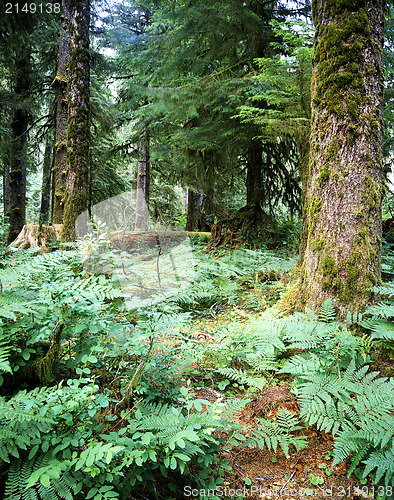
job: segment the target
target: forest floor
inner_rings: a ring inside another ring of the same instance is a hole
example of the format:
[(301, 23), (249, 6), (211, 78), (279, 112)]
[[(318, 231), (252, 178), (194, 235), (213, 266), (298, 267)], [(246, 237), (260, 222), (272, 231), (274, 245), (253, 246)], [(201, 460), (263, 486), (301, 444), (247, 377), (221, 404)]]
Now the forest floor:
[[(332, 467), (334, 440), (332, 434), (318, 431), (315, 425), (308, 427), (301, 421), (302, 427), (295, 435), (305, 437), (308, 443), (306, 447), (298, 451), (294, 447), (290, 447), (290, 456), (287, 458), (279, 446), (275, 451), (266, 447), (263, 449), (239, 446), (234, 446), (231, 451), (222, 451), (222, 458), (229, 461), (232, 470), (225, 473), (222, 486), (223, 498), (234, 500), (242, 499), (261, 500), (285, 498), (291, 500), (306, 498), (317, 499), (325, 498), (342, 499), (376, 498), (377, 488), (364, 479), (358, 478), (352, 473), (349, 478), (350, 459)], [(240, 425), (238, 431), (247, 437), (250, 429), (257, 428), (257, 418), (267, 418), (275, 422), (279, 410), (283, 408), (298, 416), (300, 411), (296, 396), (290, 391), (290, 383), (287, 377), (276, 377), (262, 390), (252, 395), (246, 387), (239, 386), (235, 391), (231, 384), (221, 391), (217, 388), (218, 382), (209, 372), (213, 365), (209, 359), (207, 364), (192, 364), (192, 380), (196, 398), (206, 399), (212, 403), (219, 400), (224, 401), (237, 398), (251, 401), (234, 417), (234, 422)], [(207, 310), (194, 316), (194, 324), (190, 335), (207, 346), (217, 343), (216, 333), (224, 328), (231, 322), (233, 328), (243, 329), (247, 323), (260, 315), (267, 307), (274, 304), (278, 295), (277, 291), (285, 288), (288, 281), (288, 272), (270, 275), (271, 280), (265, 290), (269, 303), (265, 301), (261, 294), (256, 293), (256, 286), (243, 277), (243, 287), (237, 298), (238, 306), (223, 306), (207, 320)], [(199, 498), (216, 493), (201, 489)], [(260, 313), (256, 309), (256, 300), (261, 303)], [(221, 438), (220, 432), (215, 433)]]
[[(342, 462), (332, 468), (332, 460), (334, 441), (331, 433), (319, 432), (315, 425), (299, 430), (296, 435), (306, 437), (308, 441), (307, 447), (298, 451), (293, 448), (288, 459), (280, 448), (275, 451), (265, 448), (235, 447), (229, 452), (223, 452), (223, 458), (229, 461), (232, 470), (225, 475), (222, 487), (228, 498), (236, 499), (267, 500), (284, 498), (289, 500), (306, 498), (317, 499), (325, 498), (345, 499), (373, 498), (374, 487), (357, 478), (352, 474), (348, 477), (350, 463)], [(242, 427), (237, 431), (247, 436), (249, 430), (256, 427), (256, 418), (268, 418), (275, 422), (279, 408), (283, 408), (299, 416), (299, 405), (296, 398), (290, 390), (286, 381), (278, 381), (273, 385), (269, 385), (251, 400), (233, 420)], [(216, 327), (226, 322), (226, 316), (230, 311), (226, 311), (222, 316), (208, 321), (202, 319), (204, 342), (212, 342), (207, 336), (211, 329), (213, 338)], [(228, 398), (233, 398), (234, 394), (228, 396), (220, 391), (206, 387), (196, 391), (196, 397), (215, 402), (220, 398), (224, 401)], [(196, 364), (194, 368), (194, 380), (199, 381), (198, 371), (203, 377), (206, 372), (204, 367)], [(239, 323), (241, 329), (250, 312), (237, 309), (237, 313), (241, 315), (243, 321)], [(248, 398), (247, 392), (243, 393), (239, 392), (235, 397)], [(195, 326), (197, 338), (200, 324)]]
[[(156, 275), (158, 260), (144, 248), (130, 259), (138, 268), (131, 267), (130, 282), (119, 284), (113, 274), (112, 259), (120, 254), (94, 254), (83, 269), (78, 252), (11, 253), (2, 272), (2, 284), (3, 346), (0, 382), (8, 399), (2, 398), (3, 416), (0, 427), (9, 429), (0, 442), (0, 476), (8, 475), (4, 485), (0, 478), (0, 498), (46, 498), (44, 489), (53, 487), (41, 456), (48, 457), (51, 475), (67, 469), (69, 482), (57, 496), (74, 500), (117, 498), (132, 500), (198, 500), (348, 499), (370, 498), (388, 500), (392, 496), (392, 436), (394, 353), (392, 326), (394, 315), (394, 254), (383, 255), (384, 286), (374, 289), (384, 299), (362, 314), (347, 315), (347, 324), (337, 321), (333, 302), (327, 299), (316, 313), (310, 310), (285, 317), (274, 306), (291, 285), (291, 271), (297, 257), (288, 250), (221, 249), (208, 254), (204, 244), (194, 242), (186, 260), (184, 250), (171, 254), (174, 262), (160, 274), (162, 281), (175, 269), (176, 286), (160, 289), (148, 286)], [(51, 374), (43, 369), (55, 342), (41, 341), (41, 336), (53, 336), (59, 321), (59, 310), (63, 321), (59, 333), (59, 359)], [(141, 292), (137, 308), (129, 299), (132, 286)], [(22, 441), (19, 422), (36, 430)], [(17, 456), (19, 441), (24, 461), (6, 459)], [(97, 451), (109, 446), (105, 461)], [(183, 286), (179, 286), (178, 268), (183, 272)], [(29, 412), (21, 412), (19, 404), (28, 405)], [(47, 427), (41, 427), (43, 410)]]

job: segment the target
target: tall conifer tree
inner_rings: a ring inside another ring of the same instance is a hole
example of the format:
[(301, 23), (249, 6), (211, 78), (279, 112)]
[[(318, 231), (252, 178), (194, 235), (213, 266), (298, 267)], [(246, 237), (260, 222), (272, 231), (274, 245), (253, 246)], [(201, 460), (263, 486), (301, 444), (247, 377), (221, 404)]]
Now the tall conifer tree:
[(331, 297), (344, 315), (346, 310), (363, 310), (371, 299), (367, 289), (380, 281), (381, 206), (383, 187), (382, 124), (383, 73), (382, 69), (384, 0), (367, 0), (341, 1), (313, 0), (313, 18), (316, 30), (313, 62), (312, 95), (312, 129), (310, 141), (310, 159), (304, 178), (304, 230), (298, 283), (281, 302), (284, 307), (290, 303), (294, 307), (308, 306), (316, 311), (325, 299)]
[(60, 36), (56, 76), (52, 84), (55, 92), (55, 124), (56, 134), (53, 161), (52, 200), (52, 222), (56, 224), (63, 223), (66, 184), (67, 176), (67, 138), (68, 116), (67, 92), (68, 84), (69, 21), (69, 0), (62, 0), (62, 5), (63, 17), (62, 26), (63, 30)]
[(68, 113), (67, 146), (67, 167), (66, 198), (64, 212), (64, 219), (61, 240), (66, 241), (74, 241), (76, 236), (75, 231), (75, 223), (78, 216), (87, 209), (88, 174), (90, 161), (90, 76), (89, 43), (90, 0), (70, 0), (69, 9), (69, 48)]

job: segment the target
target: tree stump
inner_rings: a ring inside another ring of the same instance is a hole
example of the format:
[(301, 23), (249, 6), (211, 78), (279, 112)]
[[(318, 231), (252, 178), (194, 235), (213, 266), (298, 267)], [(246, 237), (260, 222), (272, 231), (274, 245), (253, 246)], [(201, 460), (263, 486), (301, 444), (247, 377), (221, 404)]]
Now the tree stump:
[(14, 241), (10, 245), (11, 247), (15, 247), (19, 250), (30, 248), (47, 248), (47, 241), (60, 241), (60, 239), (62, 224), (55, 224), (50, 226), (46, 225), (29, 224), (23, 226), (22, 230)]

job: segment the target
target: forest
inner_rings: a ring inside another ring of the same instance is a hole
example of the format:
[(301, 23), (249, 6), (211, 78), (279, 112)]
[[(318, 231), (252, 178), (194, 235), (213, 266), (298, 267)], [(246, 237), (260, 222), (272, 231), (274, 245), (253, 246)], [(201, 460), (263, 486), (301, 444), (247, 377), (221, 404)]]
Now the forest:
[(394, 150), (394, 14), (391, 0), (3, 0), (0, 4), (0, 255), (0, 500), (179, 500), (187, 498), (219, 500), (326, 499), (393, 499), (394, 481), (394, 183), (391, 169)]

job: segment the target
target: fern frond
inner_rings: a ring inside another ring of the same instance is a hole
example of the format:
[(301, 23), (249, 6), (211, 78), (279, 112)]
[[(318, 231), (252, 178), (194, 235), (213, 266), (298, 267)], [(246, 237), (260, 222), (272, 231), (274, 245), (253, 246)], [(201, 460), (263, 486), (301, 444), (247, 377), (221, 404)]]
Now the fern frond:
[(331, 431), (334, 437), (342, 425), (346, 420), (345, 412), (343, 403), (339, 401), (335, 404), (334, 400), (330, 397), (328, 401), (322, 401), (321, 399), (315, 398), (310, 404), (305, 413), (305, 419), (308, 425), (316, 424), (318, 430), (321, 430), (327, 433)]
[(33, 486), (29, 486), (30, 479), (32, 475), (37, 473), (40, 469), (45, 469), (50, 470), (51, 462), (54, 459), (50, 451), (46, 453), (37, 455), (31, 459), (22, 460), (18, 459), (12, 461), (5, 486), (5, 500), (23, 500), (27, 499), (46, 500), (59, 500), (59, 497), (65, 500), (71, 500), (74, 498), (73, 493), (76, 483), (67, 472), (63, 472), (61, 478), (52, 478), (50, 482), (50, 486), (45, 486), (39, 481)]
[(392, 448), (384, 451), (376, 451), (370, 454), (370, 456), (365, 460), (363, 462), (366, 466), (364, 473), (364, 478), (371, 472), (376, 469), (375, 481), (378, 485), (381, 478), (384, 477), (385, 483), (387, 486), (392, 484), (392, 479), (394, 476), (394, 451)]
[(394, 340), (394, 323), (380, 319), (375, 318), (371, 318), (362, 321), (361, 326), (371, 331), (371, 338), (375, 340), (378, 339), (390, 340)]
[(219, 373), (234, 381), (244, 384), (250, 387), (255, 387), (261, 390), (263, 389), (267, 382), (267, 379), (263, 377), (257, 377), (249, 376), (245, 371), (233, 368), (222, 368), (215, 370)]
[(258, 419), (258, 429), (252, 429), (243, 445), (244, 446), (256, 447), (263, 449), (266, 445), (269, 450), (277, 451), (278, 444), (288, 459), (289, 457), (289, 446), (293, 445), (298, 451), (307, 445), (307, 437), (303, 436), (293, 436), (291, 433), (304, 427), (298, 424), (299, 418), (284, 408), (278, 411), (277, 421), (273, 421), (266, 419)]
[(336, 312), (331, 298), (329, 298), (322, 304), (319, 313), (319, 319), (325, 323), (329, 323), (334, 321), (336, 316)]

